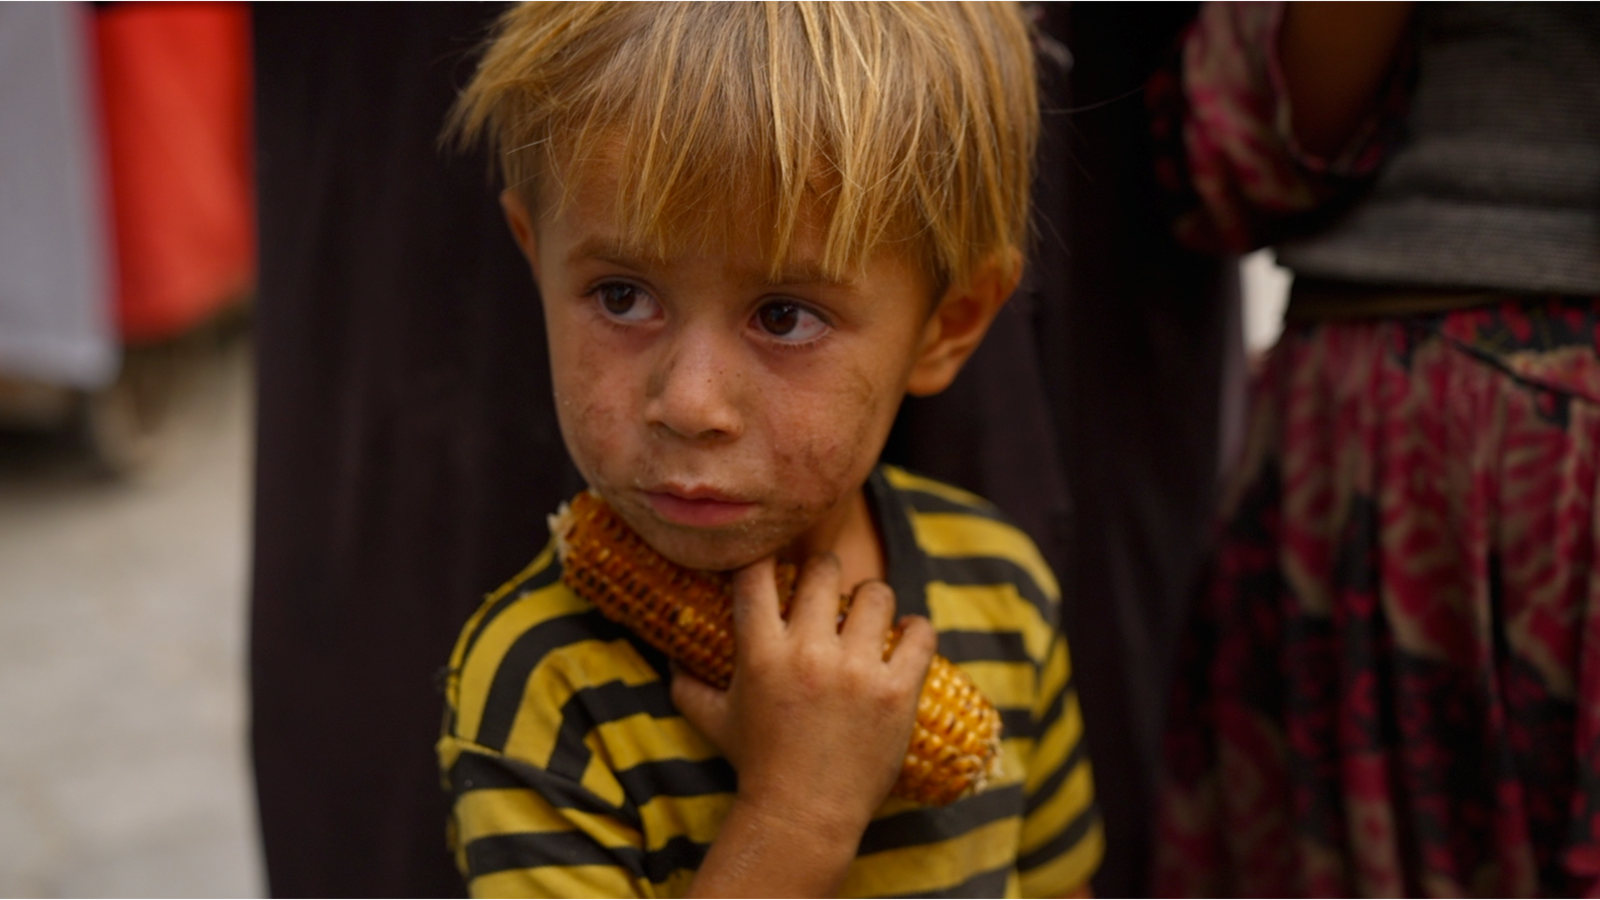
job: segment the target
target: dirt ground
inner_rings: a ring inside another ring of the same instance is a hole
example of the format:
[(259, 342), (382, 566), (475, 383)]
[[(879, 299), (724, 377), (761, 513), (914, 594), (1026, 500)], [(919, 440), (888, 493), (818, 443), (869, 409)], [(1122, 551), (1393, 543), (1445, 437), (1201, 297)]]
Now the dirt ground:
[(236, 333), (185, 357), (179, 402), (159, 432), (157, 451), (145, 472), (117, 479), (97, 471), (77, 443), (62, 434), (0, 430), (0, 722), (0, 896), (260, 896), (263, 890), (246, 748), (245, 644), (252, 415), (248, 338)]

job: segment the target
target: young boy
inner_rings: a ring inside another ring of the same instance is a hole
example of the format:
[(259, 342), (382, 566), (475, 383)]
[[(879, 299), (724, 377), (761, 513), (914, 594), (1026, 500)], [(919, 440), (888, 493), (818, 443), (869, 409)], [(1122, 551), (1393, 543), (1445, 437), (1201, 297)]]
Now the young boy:
[[(703, 4), (531, 4), (509, 11), (457, 110), (460, 134), (485, 133), (504, 161), (506, 216), (541, 288), (562, 434), (579, 471), (649, 544), (681, 566), (735, 571), (735, 677), (725, 693), (689, 677), (565, 588), (551, 548), (491, 597), (466, 627), (451, 662), (441, 764), (455, 803), (450, 835), (475, 895), (1059, 895), (1084, 889), (1102, 845), (1052, 575), (1032, 543), (980, 498), (875, 463), (903, 395), (942, 391), (972, 352), (1019, 277), (1037, 118), (1028, 30), (1013, 5)], [(907, 746), (918, 693), (936, 643), (1002, 711), (1004, 775), (983, 792), (939, 809), (887, 798)], [(805, 563), (788, 620), (779, 617), (774, 558)], [(881, 637), (898, 620), (905, 635), (887, 660)], [(841, 627), (836, 622), (840, 594), (854, 597)]]

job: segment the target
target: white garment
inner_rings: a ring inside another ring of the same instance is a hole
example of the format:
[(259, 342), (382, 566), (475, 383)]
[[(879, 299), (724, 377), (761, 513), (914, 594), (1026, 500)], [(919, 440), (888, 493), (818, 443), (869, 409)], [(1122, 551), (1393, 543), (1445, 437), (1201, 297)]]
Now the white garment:
[(64, 2), (0, 4), (0, 374), (89, 389), (105, 385), (116, 375), (120, 349), (112, 313), (112, 229), (94, 105), (89, 9)]

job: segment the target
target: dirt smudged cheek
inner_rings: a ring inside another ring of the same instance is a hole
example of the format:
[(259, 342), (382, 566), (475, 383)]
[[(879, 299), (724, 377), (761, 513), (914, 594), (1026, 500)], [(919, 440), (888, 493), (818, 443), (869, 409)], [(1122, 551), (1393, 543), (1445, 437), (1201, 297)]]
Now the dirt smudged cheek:
[(599, 486), (620, 467), (626, 467), (626, 461), (619, 458), (625, 449), (624, 433), (627, 399), (621, 379), (614, 375), (607, 378), (606, 355), (590, 347), (581, 347), (573, 359), (568, 360), (564, 377), (558, 376), (555, 387), (556, 406), (562, 435), (573, 461), (591, 485)]

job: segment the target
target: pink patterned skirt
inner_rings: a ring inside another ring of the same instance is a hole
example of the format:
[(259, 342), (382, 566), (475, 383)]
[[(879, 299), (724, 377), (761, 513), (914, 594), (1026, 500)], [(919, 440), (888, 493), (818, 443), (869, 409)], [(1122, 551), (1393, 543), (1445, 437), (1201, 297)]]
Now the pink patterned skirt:
[(1600, 875), (1600, 581), (1596, 571), (1600, 420), (1600, 301), (1589, 298), (1508, 299), (1504, 304), (1442, 314), (1290, 326), (1256, 380), (1246, 455), (1224, 506), (1215, 570), (1183, 636), (1166, 742), (1155, 887), (1159, 895), (1555, 895), (1592, 893)]

